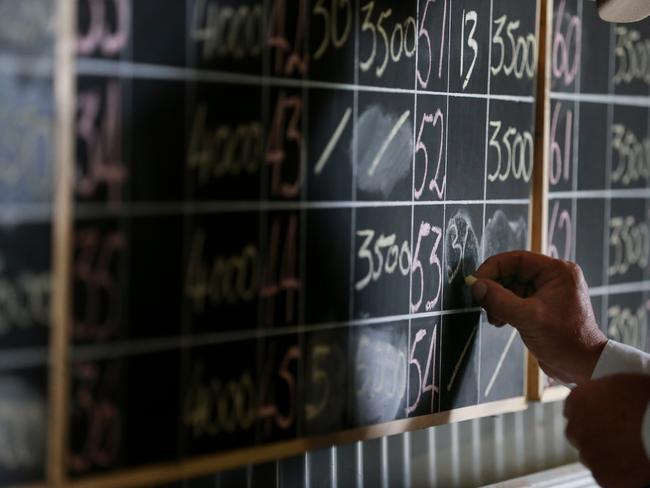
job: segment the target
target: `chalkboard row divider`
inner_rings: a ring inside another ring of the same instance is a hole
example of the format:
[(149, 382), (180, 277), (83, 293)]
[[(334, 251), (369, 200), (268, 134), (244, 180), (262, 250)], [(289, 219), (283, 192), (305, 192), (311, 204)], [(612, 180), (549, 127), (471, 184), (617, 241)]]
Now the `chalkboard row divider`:
[(56, 15), (55, 73), (54, 86), (56, 114), (55, 143), (55, 182), (52, 250), (53, 262), (52, 310), (50, 344), (50, 359), (49, 402), (50, 416), (47, 455), (47, 475), (48, 486), (57, 487), (64, 486), (66, 481), (69, 383), (68, 372), (69, 331), (72, 321), (71, 298), (71, 288), (73, 213), (73, 197), (72, 184), (74, 175), (73, 164), (75, 159), (74, 140), (75, 93), (74, 58), (76, 39), (76, 2), (57, 0), (55, 5)]
[(451, 411), (353, 429), (317, 437), (299, 439), (262, 446), (196, 457), (183, 461), (121, 471), (113, 474), (96, 475), (70, 482), (69, 486), (73, 488), (125, 488), (141, 486), (150, 486), (160, 483), (166, 483), (196, 477), (230, 469), (249, 464), (254, 464), (288, 457), (309, 451), (325, 448), (332, 445), (346, 444), (358, 441), (375, 439), (446, 424), (511, 412), (521, 411), (527, 408), (526, 397), (517, 397), (511, 399), (458, 409)]
[(550, 191), (548, 195), (548, 200), (559, 199), (610, 199), (614, 198), (623, 199), (644, 199), (650, 197), (650, 189), (606, 189), (604, 190), (588, 190), (566, 191)]
[[(263, 337), (273, 337), (295, 334), (299, 332), (312, 333), (347, 327), (361, 326), (409, 320), (478, 312), (478, 308), (431, 312), (421, 314), (363, 319), (339, 322), (307, 324), (262, 330), (253, 327), (246, 331), (210, 333), (198, 335), (161, 337), (148, 339), (118, 341), (110, 343), (72, 346), (70, 352), (70, 361), (86, 361), (155, 353), (257, 339)], [(7, 351), (3, 352), (0, 361), (0, 371), (9, 371), (48, 364), (48, 350), (45, 346)], [(590, 289), (590, 296), (595, 297), (599, 296), (624, 294), (650, 291), (650, 281), (635, 282), (595, 287)]]
[(609, 94), (607, 95), (601, 94), (564, 92), (551, 92), (550, 97), (553, 100), (568, 101), (576, 101), (584, 103), (609, 104), (625, 106), (633, 106), (645, 108), (650, 107), (650, 99), (646, 96), (623, 95), (617, 94)]
[[(487, 81), (487, 86), (486, 90), (488, 95), (486, 102), (485, 127), (484, 152), (483, 170), (485, 175), (483, 179), (483, 198), (484, 202), (482, 208), (482, 228), (486, 229), (486, 221), (487, 205), (485, 201), (487, 200), (488, 162), (489, 158), (490, 120), (491, 99), (488, 97), (491, 93), (491, 81), (492, 77), (488, 74)], [(478, 373), (480, 379), (482, 372), (482, 348), (479, 348)], [(492, 66), (492, 42), (488, 49), (488, 66)], [(490, 0), (489, 13), (489, 18), (493, 20), (494, 4), (494, 0)], [(490, 22), (489, 29), (488, 38), (493, 40), (493, 22)], [(477, 339), (480, 344), (481, 340), (482, 328), (479, 326)], [(481, 398), (481, 386), (477, 385), (478, 398)], [(486, 395), (493, 385), (491, 380), (486, 390)], [(495, 369), (495, 373), (499, 372), (501, 366), (499, 363)]]
[[(529, 205), (530, 199), (515, 198), (513, 199), (466, 200), (402, 201), (305, 201), (301, 202), (259, 201), (133, 202), (113, 207), (90, 203), (78, 203), (75, 208), (75, 220), (79, 221), (118, 217), (127, 218), (207, 214), (256, 212), (262, 210), (301, 210), (350, 209), (425, 206), (458, 205)], [(30, 204), (4, 204), (0, 210), (0, 225), (6, 225), (46, 222), (51, 220), (54, 209), (50, 203)], [(619, 189), (551, 191), (547, 195), (548, 200), (569, 199), (629, 199), (650, 198), (650, 189)]]
[(341, 83), (295, 78), (287, 78), (259, 75), (242, 74), (218, 71), (203, 70), (191, 68), (155, 65), (123, 61), (101, 60), (85, 58), (78, 58), (76, 71), (79, 76), (119, 77), (133, 79), (148, 79), (152, 80), (205, 82), (250, 85), (256, 87), (273, 86), (289, 88), (305, 88), (339, 90), (359, 92), (392, 93), (396, 94), (425, 95), (460, 98), (489, 99), (522, 103), (535, 103), (535, 97), (523, 95), (509, 95), (463, 92), (445, 92), (406, 88), (400, 88), (348, 83)]
[(319, 332), (343, 328), (349, 328), (408, 321), (408, 320), (476, 313), (480, 312), (481, 308), (472, 308), (440, 311), (363, 319), (352, 319), (347, 321), (324, 323), (304, 324), (282, 327), (276, 327), (265, 329), (259, 329), (254, 326), (247, 330), (239, 331), (172, 336), (147, 339), (118, 341), (110, 343), (79, 345), (73, 346), (70, 352), (70, 360), (75, 361), (83, 361), (121, 357), (175, 350), (190, 349), (198, 347), (289, 335)]
[(650, 281), (641, 281), (639, 282), (631, 282), (619, 284), (610, 284), (602, 286), (590, 288), (590, 296), (598, 296), (613, 295), (650, 291)]
[(406, 200), (400, 201), (298, 201), (291, 202), (277, 201), (242, 201), (166, 202), (128, 203), (113, 207), (106, 207), (99, 204), (79, 204), (75, 209), (75, 219), (80, 220), (114, 216), (141, 216), (146, 217), (160, 215), (190, 215), (268, 211), (339, 209), (386, 208), (393, 207), (425, 207), (447, 205), (483, 205), (484, 203), (496, 205), (529, 205), (530, 199), (505, 199), (485, 200), (481, 199), (463, 200), (410, 201)]
[[(546, 162), (548, 158), (548, 143), (550, 132), (550, 118), (551, 54), (553, 10), (553, 0), (537, 0), (538, 20), (537, 26), (538, 50), (538, 64), (536, 92), (537, 101), (535, 123), (535, 150), (532, 186), (531, 224), (531, 251), (542, 253), (546, 252), (547, 233), (548, 195), (549, 191), (548, 182), (548, 171)], [(527, 390), (528, 400), (537, 401), (541, 400), (544, 392), (543, 387), (543, 377), (540, 367), (533, 355), (527, 351)]]
[(0, 350), (0, 372), (14, 371), (47, 365), (49, 357), (49, 349), (46, 345), (41, 347), (29, 347), (17, 349), (4, 349)]
[(52, 218), (53, 210), (51, 204), (8, 204), (2, 203), (2, 207), (0, 210), (0, 225), (9, 226), (18, 224), (50, 222)]
[(27, 76), (46, 79), (53, 77), (54, 65), (50, 56), (45, 57), (43, 56), (20, 57), (4, 54), (0, 54), (0, 74), (11, 76)]

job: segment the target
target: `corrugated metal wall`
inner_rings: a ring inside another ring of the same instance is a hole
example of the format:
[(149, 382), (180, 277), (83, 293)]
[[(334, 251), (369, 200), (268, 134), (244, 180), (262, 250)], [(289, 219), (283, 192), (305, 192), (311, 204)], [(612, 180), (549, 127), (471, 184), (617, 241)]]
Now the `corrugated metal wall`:
[(297, 457), (254, 466), (172, 485), (168, 488), (228, 488), (232, 487), (297, 488), (350, 488), (375, 487), (379, 488), (410, 487), (474, 487), (573, 462), (577, 459), (577, 455), (564, 439), (563, 403), (532, 404), (527, 411), (455, 424), (364, 442), (307, 453)]

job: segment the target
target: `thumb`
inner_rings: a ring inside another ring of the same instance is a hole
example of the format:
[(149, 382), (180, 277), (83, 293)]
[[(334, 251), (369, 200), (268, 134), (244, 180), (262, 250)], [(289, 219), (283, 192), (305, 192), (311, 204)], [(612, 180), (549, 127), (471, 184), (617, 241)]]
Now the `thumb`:
[(534, 316), (534, 311), (532, 310), (530, 302), (517, 296), (512, 292), (493, 280), (481, 279), (476, 282), (472, 287), (472, 295), (475, 302), (487, 311), (489, 316), (493, 317), (501, 321), (506, 322), (518, 328), (526, 325)]

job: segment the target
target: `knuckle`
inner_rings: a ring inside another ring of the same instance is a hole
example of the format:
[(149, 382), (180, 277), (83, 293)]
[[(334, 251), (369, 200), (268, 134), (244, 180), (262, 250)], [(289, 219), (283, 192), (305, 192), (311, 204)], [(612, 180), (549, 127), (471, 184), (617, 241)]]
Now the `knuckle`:
[(584, 278), (583, 271), (581, 267), (577, 264), (573, 262), (565, 262), (565, 268), (567, 273), (573, 280), (576, 284), (582, 282)]
[(483, 263), (477, 270), (475, 274), (481, 274), (482, 271), (486, 269), (490, 269), (496, 266), (499, 260), (499, 255), (494, 255), (496, 256), (491, 256), (486, 259)]

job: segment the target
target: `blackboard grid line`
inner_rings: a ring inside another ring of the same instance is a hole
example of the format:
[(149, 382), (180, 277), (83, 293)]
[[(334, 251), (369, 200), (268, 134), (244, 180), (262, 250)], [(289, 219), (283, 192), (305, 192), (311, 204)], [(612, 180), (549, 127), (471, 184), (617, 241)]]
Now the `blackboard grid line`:
[[(339, 83), (305, 79), (300, 79), (230, 73), (226, 72), (198, 70), (190, 68), (185, 68), (119, 61), (100, 60), (85, 58), (78, 58), (78, 74), (82, 76), (107, 76), (105, 77), (156, 79), (167, 81), (185, 81), (227, 83), (260, 86), (270, 86), (277, 87), (340, 90), (382, 93), (407, 94), (414, 94), (415, 90), (407, 88), (397, 88), (359, 84)], [(457, 92), (444, 92), (419, 90), (419, 95), (447, 96), (462, 98), (490, 99), (531, 104), (535, 102), (534, 97), (526, 96)]]
[[(410, 211), (410, 229), (409, 233), (410, 247), (410, 252), (412, 260), (416, 259), (414, 255), (414, 205), (415, 197), (414, 192), (415, 180), (417, 144), (416, 140), (417, 124), (418, 69), (419, 49), (419, 36), (416, 36), (415, 43), (414, 84), (413, 107), (413, 122), (411, 170), (411, 181), (410, 196), (411, 200)], [(407, 342), (406, 368), (406, 416), (409, 417), (410, 387), (410, 362), (412, 319), (410, 317), (408, 321)], [(412, 314), (413, 276), (413, 265), (409, 271), (409, 289), (407, 310)], [(416, 6), (416, 13), (415, 18), (416, 26), (420, 26), (419, 11), (419, 0), (415, 0)]]
[[(269, 168), (268, 164), (262, 164), (259, 173), (259, 182), (260, 188), (258, 206), (259, 218), (258, 229), (258, 241), (260, 245), (260, 252), (269, 252), (264, 243), (269, 246), (270, 242), (269, 229), (269, 218), (268, 211), (264, 211), (261, 202), (269, 200)], [(270, 133), (273, 122), (274, 108), (269, 86), (259, 87), (261, 94), (261, 118), (263, 130)], [(257, 338), (255, 346), (255, 362), (256, 374), (262, 377), (263, 362), (265, 358), (263, 338)], [(261, 71), (264, 76), (270, 76), (271, 68), (271, 49), (264, 49), (260, 60), (261, 66)], [(257, 326), (261, 327), (264, 323), (265, 302), (260, 292), (257, 299)], [(264, 17), (268, 19), (271, 9), (271, 0), (262, 0)], [(248, 478), (249, 485), (253, 484), (253, 470), (251, 466)], [(260, 24), (260, 35), (264, 37), (264, 29)]]
[[(103, 206), (99, 204), (81, 204), (76, 209), (76, 220), (123, 217), (143, 217), (210, 214), (248, 212), (293, 210), (378, 208), (419, 206), (462, 205), (470, 205), (483, 204), (484, 200), (480, 200), (457, 200), (419, 201), (411, 202), (407, 200), (397, 201), (313, 201), (249, 201), (197, 202), (172, 202), (128, 203), (112, 208)], [(521, 205), (530, 203), (528, 199), (497, 199), (488, 201), (492, 204), (505, 205)], [(4, 216), (9, 220), (18, 218), (19, 213), (8, 208), (0, 210), (0, 221)], [(45, 212), (28, 211), (26, 217), (42, 220), (48, 216)]]
[[(609, 285), (609, 269), (610, 265), (609, 246), (609, 223), (611, 216), (611, 172), (613, 161), (613, 146), (611, 126), (613, 126), (614, 106), (611, 102), (607, 104), (607, 148), (605, 178), (605, 185), (607, 190), (605, 200), (605, 211), (603, 229), (603, 249), (602, 247), (604, 262), (602, 280), (604, 286)], [(615, 29), (614, 25), (610, 25), (609, 32), (608, 87), (608, 92), (611, 96), (614, 92), (614, 78), (615, 64), (614, 51), (612, 48), (615, 44)], [(603, 302), (601, 305), (601, 327), (607, 327), (609, 316), (608, 312), (609, 306), (609, 294), (606, 292), (601, 295)], [(593, 295), (596, 291), (591, 289), (589, 293)]]
[[(555, 191), (550, 193), (549, 198), (552, 199), (569, 199), (573, 198), (582, 199), (605, 199), (609, 198), (624, 199), (645, 199), (650, 198), (650, 189), (606, 189), (602, 190), (588, 190), (566, 191)], [(608, 138), (608, 144), (611, 144), (611, 138)], [(607, 157), (611, 159), (611, 155)]]
[(650, 98), (646, 96), (625, 95), (615, 94), (613, 91), (609, 94), (585, 93), (551, 92), (551, 99), (561, 101), (575, 101), (584, 103), (605, 104), (612, 104), (624, 106), (650, 107)]
[(624, 283), (620, 284), (610, 284), (599, 287), (594, 287), (590, 289), (590, 296), (601, 296), (606, 297), (609, 295), (615, 295), (650, 291), (650, 280), (645, 281)]
[[(188, 101), (193, 100), (196, 93), (196, 87), (188, 84), (185, 86), (184, 115), (184, 143), (187, 144), (187, 140), (191, 124), (192, 114), (192, 109), (191, 105)], [(191, 363), (191, 359), (189, 351), (185, 350), (181, 352), (179, 360), (179, 367), (180, 373), (177, 380), (177, 387), (179, 392), (183, 392), (186, 378), (190, 377)], [(182, 237), (181, 242), (182, 256), (189, 256), (188, 252), (190, 248), (192, 222), (192, 218), (183, 218), (182, 227)], [(187, 301), (183, 300), (181, 306), (180, 329), (182, 335), (191, 333), (192, 326), (191, 321), (191, 310), (188, 306)], [(181, 453), (186, 453), (191, 440), (185, 433), (182, 417), (178, 419), (177, 433), (178, 439), (178, 448)], [(185, 173), (183, 184), (183, 195), (191, 194), (191, 178)], [(192, 46), (188, 39), (185, 40), (185, 54), (188, 60), (192, 59)], [(185, 13), (188, 17), (191, 12), (191, 0), (185, 0)], [(184, 260), (181, 258), (179, 265), (181, 272), (183, 272)], [(258, 227), (258, 239), (261, 238), (259, 226)], [(260, 101), (260, 111), (263, 111), (263, 106)]]
[[(268, 187), (269, 177), (267, 164), (261, 164), (259, 175), (259, 183), (260, 187), (258, 204), (259, 220), (257, 231), (261, 253), (269, 251), (266, 246), (270, 246), (270, 236), (267, 241), (269, 231), (269, 219), (268, 212), (263, 211), (262, 206), (263, 201), (269, 200), (269, 192)], [(263, 130), (270, 134), (273, 121), (274, 110), (271, 99), (270, 86), (260, 86), (262, 110), (261, 117)], [(256, 338), (255, 351), (255, 361), (254, 370), (257, 377), (263, 377), (262, 373), (264, 357), (264, 344), (260, 338)], [(262, 65), (262, 76), (270, 76), (271, 68), (271, 49), (263, 49), (260, 61)], [(257, 326), (261, 327), (264, 323), (264, 299), (259, 292), (257, 299)], [(270, 0), (261, 0), (264, 18), (269, 18), (271, 6)], [(253, 470), (251, 465), (248, 478), (249, 485), (253, 484)], [(264, 28), (260, 25), (260, 35), (264, 36)]]
[(410, 318), (426, 318), (468, 314), (480, 312), (479, 307), (464, 309), (440, 311), (409, 315), (389, 316), (370, 319), (359, 319), (347, 321), (318, 324), (303, 324), (299, 326), (290, 326), (267, 329), (251, 329), (247, 331), (212, 333), (197, 335), (175, 336), (121, 341), (110, 343), (82, 345), (76, 345), (72, 347), (71, 360), (78, 361), (112, 357), (144, 355), (163, 351), (189, 349), (201, 347), (274, 337), (287, 336), (296, 334), (300, 328), (304, 328), (310, 332), (317, 332), (342, 328), (393, 323), (406, 321)]
[(52, 218), (54, 209), (52, 203), (2, 203), (0, 210), (0, 225), (5, 226), (10, 226), (16, 224), (45, 222), (49, 222)]
[(55, 65), (51, 56), (21, 56), (19, 57), (7, 54), (0, 54), (0, 75), (9, 77), (14, 76), (25, 76), (48, 79), (54, 76)]
[[(306, 323), (307, 305), (305, 289), (308, 279), (308, 269), (307, 265), (309, 251), (307, 231), (309, 223), (308, 218), (309, 213), (303, 205), (299, 211), (298, 223), (299, 231), (299, 248), (295, 251), (298, 255), (298, 277), (300, 293), (298, 295), (298, 315), (297, 342), (301, 357), (296, 379), (297, 391), (306, 391), (307, 381), (304, 357), (307, 353), (305, 328), (302, 324)], [(309, 166), (310, 128), (309, 122), (310, 112), (310, 92), (303, 84), (301, 91), (301, 96), (303, 101), (302, 122), (302, 134), (303, 140), (299, 157), (300, 199), (302, 205), (309, 199), (309, 179), (308, 174), (310, 170)], [(296, 435), (301, 437), (306, 430), (306, 421), (298, 417), (296, 421)], [(304, 50), (304, 56), (307, 57), (310, 44), (310, 29), (305, 29)], [(303, 17), (307, 15), (306, 11), (302, 13)], [(281, 488), (277, 482), (277, 488)], [(307, 72), (303, 76), (307, 76)]]
[[(449, 132), (449, 116), (450, 98), (449, 94), (451, 85), (451, 52), (453, 0), (450, 0), (449, 7), (447, 45), (447, 83), (445, 101), (446, 105), (445, 120), (445, 126), (447, 129), (445, 133), (445, 179), (443, 201), (443, 215), (442, 228), (443, 236), (446, 231), (447, 219), (446, 209), (449, 202), (447, 198), (448, 153), (449, 154), (448, 138)], [(436, 411), (440, 411), (442, 384), (442, 363), (443, 337), (443, 324), (444, 320), (441, 318), (438, 324), (437, 338), (439, 338), (438, 349), (439, 350), (437, 368), (438, 373), (439, 393), (436, 397)], [(444, 287), (442, 284), (441, 289), (440, 298), (441, 310), (444, 306), (445, 300)], [(443, 264), (447, 258), (443, 255)]]
[(0, 372), (17, 371), (50, 364), (49, 355), (49, 346), (44, 346), (40, 347), (28, 347), (17, 349), (0, 349)]
[[(492, 75), (491, 71), (492, 61), (492, 43), (490, 41), (488, 51), (487, 76), (487, 92), (488, 97), (486, 101), (485, 131), (484, 154), (484, 174), (483, 189), (482, 228), (481, 230), (483, 238), (482, 255), (482, 260), (485, 260), (485, 234), (486, 222), (487, 200), (487, 185), (488, 179), (487, 175), (488, 167), (488, 148), (490, 117), (490, 107), (491, 81)], [(484, 315), (482, 312), (477, 326), (478, 328), (477, 339), (478, 347), (478, 365), (476, 390), (477, 394), (477, 402), (480, 403), (481, 393), (481, 376), (482, 370), (481, 366), (482, 360), (482, 324)], [(489, 34), (488, 39), (492, 39), (493, 15), (494, 0), (490, 0), (489, 29)]]
[[(573, 100), (575, 117), (573, 119), (574, 128), (573, 131), (573, 148), (572, 183), (572, 188), (574, 192), (578, 190), (578, 172), (580, 153), (580, 102), (577, 100)], [(571, 200), (571, 210), (573, 218), (572, 233), (572, 242), (576, 244), (577, 240), (578, 215), (577, 213), (577, 200), (574, 195)], [(574, 93), (578, 95), (581, 91), (581, 79), (582, 69), (578, 69), (574, 85)], [(580, 20), (580, 25), (583, 25), (583, 1), (578, 2), (578, 17)], [(576, 261), (577, 252), (575, 244), (572, 248), (571, 259)]]
[[(353, 148), (352, 153), (351, 203), (350, 207), (351, 209), (350, 255), (349, 297), (349, 302), (348, 319), (354, 317), (354, 311), (355, 301), (354, 301), (356, 262), (355, 256), (356, 238), (356, 211), (352, 204), (357, 198), (358, 145), (358, 117), (359, 103), (358, 90), (353, 91), (353, 119), (352, 144)], [(358, 85), (359, 75), (359, 22), (360, 0), (355, 0), (355, 24), (354, 47), (354, 85)]]

